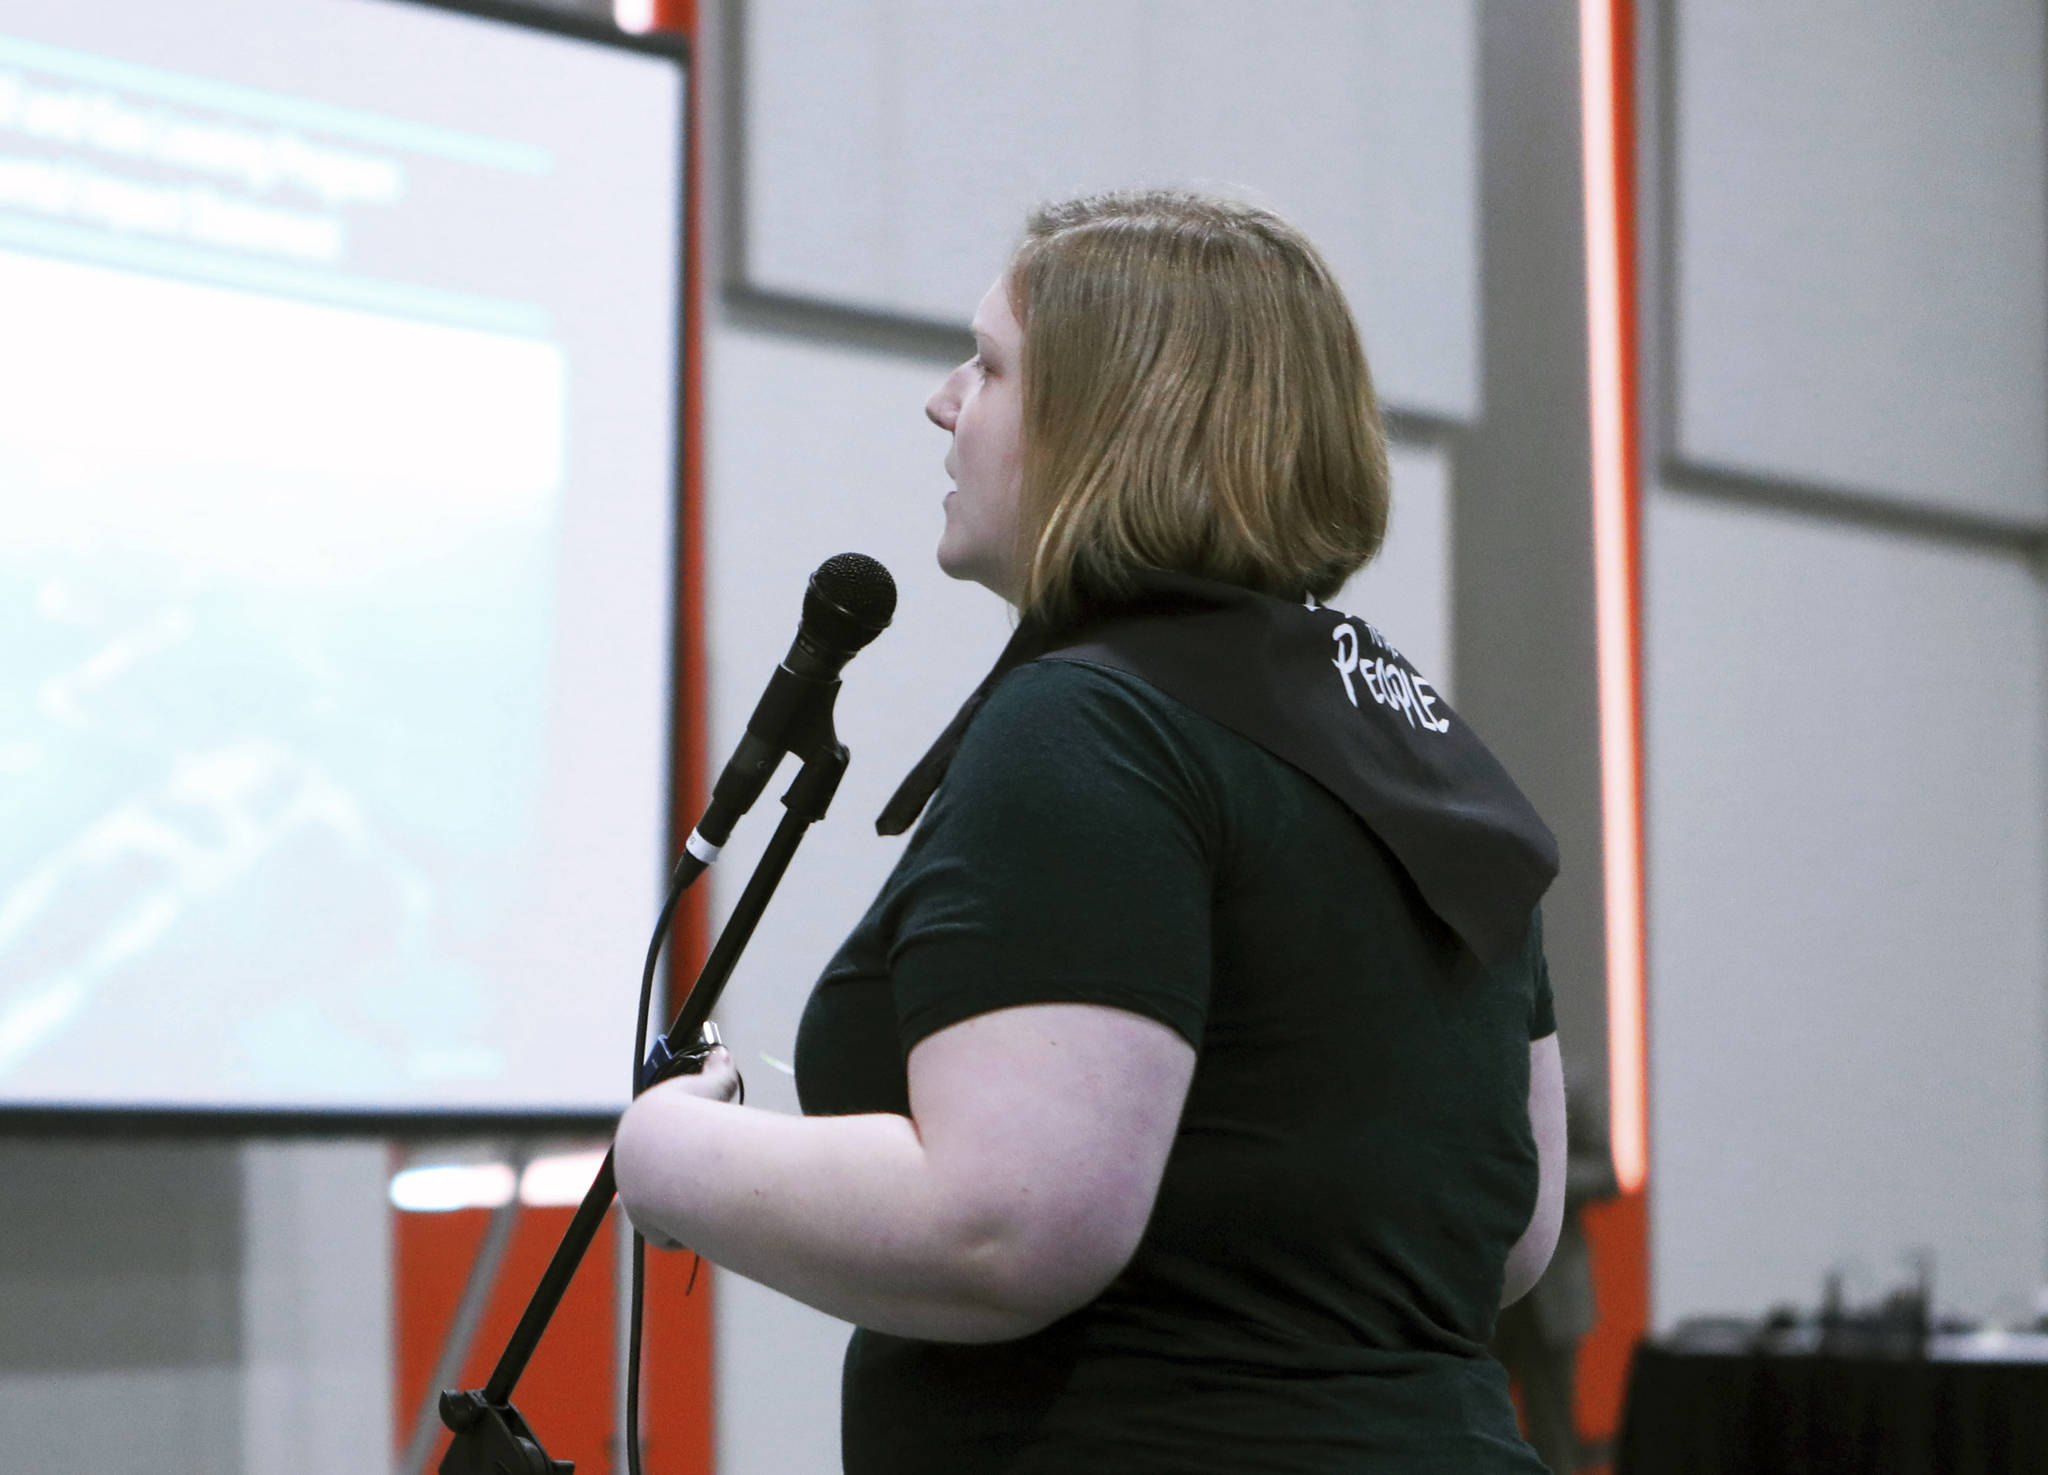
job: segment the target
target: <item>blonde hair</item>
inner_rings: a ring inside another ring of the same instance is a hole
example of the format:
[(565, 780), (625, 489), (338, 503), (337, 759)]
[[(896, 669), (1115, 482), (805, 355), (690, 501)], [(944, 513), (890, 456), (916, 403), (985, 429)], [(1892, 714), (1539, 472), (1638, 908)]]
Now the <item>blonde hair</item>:
[(1034, 212), (1007, 274), (1011, 303), (1023, 331), (1023, 473), (1019, 521), (1022, 612), (1057, 624), (1078, 617), (1091, 601), (1124, 593), (1140, 569), (1180, 571), (1286, 597), (1329, 597), (1378, 550), (1386, 529), (1389, 487), (1383, 427), (1355, 322), (1325, 261), (1301, 233), (1268, 211), (1188, 192), (1111, 193), (1043, 206)]

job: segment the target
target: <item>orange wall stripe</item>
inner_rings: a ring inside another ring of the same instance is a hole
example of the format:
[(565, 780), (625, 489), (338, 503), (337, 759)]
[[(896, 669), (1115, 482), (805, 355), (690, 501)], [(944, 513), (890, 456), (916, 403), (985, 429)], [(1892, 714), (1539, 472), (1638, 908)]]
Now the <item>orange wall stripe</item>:
[(1632, 25), (1629, 0), (1581, 0), (1596, 614), (1607, 942), (1611, 1135), (1617, 1173), (1626, 1192), (1642, 1189), (1648, 1167), (1646, 1056), (1638, 514), (1640, 496), (1637, 391)]
[(1648, 1325), (1647, 1281), (1645, 1251), (1647, 1243), (1647, 1202), (1645, 1194), (1637, 1193), (1585, 1207), (1582, 1218), (1594, 1275), (1595, 1322), (1579, 1351), (1575, 1392), (1575, 1416), (1582, 1438), (1597, 1442), (1612, 1441), (1619, 1431), (1630, 1360)]
[(1640, 474), (1634, 27), (1633, 0), (1580, 0), (1594, 563), (1608, 993), (1610, 1136), (1622, 1198), (1587, 1208), (1584, 1219), (1595, 1280), (1596, 1323), (1580, 1350), (1576, 1416), (1583, 1436), (1611, 1440), (1619, 1429), (1630, 1358), (1648, 1326), (1650, 1278), (1647, 1205), (1648, 1139), (1640, 578)]
[[(579, 1475), (601, 1475), (612, 1470), (615, 1418), (616, 1236), (604, 1231), (594, 1241), (511, 1398), (552, 1458), (572, 1460)], [(402, 1451), (489, 1220), (489, 1210), (469, 1209), (444, 1212), (394, 1212), (394, 1322), (399, 1331), (394, 1370), (394, 1449)], [(476, 1389), (484, 1386), (573, 1216), (571, 1208), (523, 1208), (488, 1306), (456, 1386)], [(449, 1441), (442, 1431), (427, 1468), (437, 1468)]]
[[(651, 28), (685, 35), (693, 45), (689, 84), (689, 194), (686, 200), (681, 475), (676, 596), (672, 850), (694, 825), (708, 798), (705, 619), (703, 403), (704, 362), (702, 330), (707, 304), (701, 256), (703, 243), (702, 130), (704, 119), (704, 67), (697, 0), (652, 0)], [(649, 1251), (641, 1387), (645, 1469), (663, 1475), (711, 1475), (715, 1468), (714, 1271), (703, 1265), (689, 1294), (691, 1255)], [(677, 912), (666, 981), (669, 997), (659, 1024), (671, 1018), (711, 946), (708, 883), (701, 883), (686, 894)]]
[[(702, 390), (699, 147), (702, 77), (693, 53), (689, 82), (688, 196), (685, 202), (684, 315), (672, 708), (671, 834), (686, 835), (706, 799), (702, 488)], [(605, 1475), (620, 1450), (616, 1239), (609, 1220), (585, 1257), (513, 1397), (553, 1457), (572, 1459), (581, 1475)], [(648, 1469), (663, 1475), (710, 1475), (713, 1468), (711, 1288), (708, 1266), (687, 1298), (688, 1256), (649, 1255), (642, 1422)], [(489, 1218), (477, 1210), (440, 1214), (394, 1212), (394, 1442), (402, 1446)], [(482, 1387), (570, 1220), (570, 1209), (528, 1209), (522, 1218), (460, 1387)], [(708, 892), (699, 886), (678, 907), (669, 953), (669, 990), (693, 975), (708, 950)], [(654, 0), (653, 26), (695, 38), (697, 15), (694, 0)], [(428, 1468), (439, 1463), (445, 1436)]]

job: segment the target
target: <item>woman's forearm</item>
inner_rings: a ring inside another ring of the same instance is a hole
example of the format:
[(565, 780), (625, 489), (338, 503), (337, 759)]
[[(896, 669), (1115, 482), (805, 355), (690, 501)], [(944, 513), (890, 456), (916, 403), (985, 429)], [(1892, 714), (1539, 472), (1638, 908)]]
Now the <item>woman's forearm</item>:
[(1122, 1010), (1087, 1004), (1039, 1004), (992, 1011), (941, 1029), (918, 1043), (905, 1061), (913, 1119), (891, 1114), (797, 1118), (722, 1103), (715, 1075), (665, 1083), (639, 1097), (620, 1124), (615, 1165), (622, 1199), (638, 1227), (829, 1313), (877, 1330), (945, 1341), (998, 1341), (1023, 1336), (1086, 1304), (1110, 1284), (1140, 1243), (1176, 1132), (1195, 1058), (1193, 1046), (1165, 1024)]
[(1027, 1334), (1067, 1309), (1020, 1281), (1016, 1256), (1001, 1215), (944, 1180), (910, 1119), (887, 1114), (834, 1117), (795, 1117), (706, 1100), (682, 1090), (657, 1088), (637, 1100), (620, 1125), (615, 1162), (622, 1203), (638, 1228), (657, 1244), (684, 1244), (715, 1262), (837, 1317), (883, 1331), (941, 1341), (997, 1341)]

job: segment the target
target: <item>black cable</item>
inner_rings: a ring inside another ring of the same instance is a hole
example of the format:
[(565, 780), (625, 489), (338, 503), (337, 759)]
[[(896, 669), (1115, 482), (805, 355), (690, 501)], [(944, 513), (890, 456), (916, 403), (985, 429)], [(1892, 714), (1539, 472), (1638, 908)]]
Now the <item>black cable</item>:
[[(669, 891), (654, 926), (644, 963), (637, 1011), (631, 1091), (636, 1098), (644, 1088), (642, 1077), (657, 965), (670, 928), (675, 908), (684, 890), (706, 869), (706, 863), (687, 851), (677, 864)], [(639, 1425), (641, 1353), (644, 1318), (645, 1238), (635, 1229), (632, 1238), (632, 1270), (630, 1294), (625, 1437), (629, 1475), (642, 1475)], [(735, 1102), (744, 1105), (744, 1078), (740, 1078)], [(694, 1263), (686, 1295), (694, 1289), (698, 1267)]]
[(626, 1446), (629, 1475), (641, 1475), (641, 1446), (639, 1426), (640, 1378), (645, 1260), (645, 1240), (636, 1230), (633, 1235), (626, 1400)]
[[(641, 1475), (641, 1451), (639, 1429), (641, 1355), (644, 1309), (645, 1259), (646, 1242), (637, 1230), (633, 1232), (626, 1400), (626, 1441), (629, 1475)], [(693, 1263), (684, 1295), (693, 1293), (703, 1258), (693, 1251)], [(743, 1105), (745, 1101), (744, 1079), (740, 1076), (734, 1104)]]
[(647, 1050), (647, 1037), (656, 966), (671, 923), (674, 911), (684, 891), (707, 867), (707, 863), (686, 850), (677, 863), (668, 892), (654, 926), (644, 963), (636, 1019), (636, 1031), (630, 1081), (631, 1094), (637, 1098), (641, 1088), (641, 1073)]
[[(634, 1098), (641, 1090), (656, 967), (679, 899), (691, 881), (706, 868), (704, 863), (687, 851), (679, 861), (667, 896), (655, 923), (645, 959), (637, 1010), (631, 1088)], [(635, 1229), (632, 1238), (632, 1271), (630, 1296), (626, 1407), (626, 1455), (630, 1475), (642, 1475), (639, 1427), (639, 1393), (643, 1314), (645, 1238)]]

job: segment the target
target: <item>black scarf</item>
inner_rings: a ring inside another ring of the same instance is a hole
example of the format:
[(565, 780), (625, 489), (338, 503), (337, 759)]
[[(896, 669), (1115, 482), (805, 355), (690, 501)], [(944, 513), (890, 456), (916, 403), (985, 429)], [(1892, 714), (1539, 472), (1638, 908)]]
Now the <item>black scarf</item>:
[(1393, 853), (1432, 910), (1485, 962), (1502, 962), (1523, 945), (1533, 910), (1558, 871), (1556, 840), (1498, 761), (1425, 680), (1370, 624), (1336, 611), (1183, 575), (1153, 572), (1140, 576), (1132, 595), (1080, 625), (1054, 631), (1024, 620), (990, 672), (886, 806), (876, 826), (886, 836), (907, 830), (935, 791), (972, 719), (1001, 678), (1018, 665), (1041, 657), (1081, 661), (1127, 672), (1259, 746), (1315, 780), (1349, 807)]

